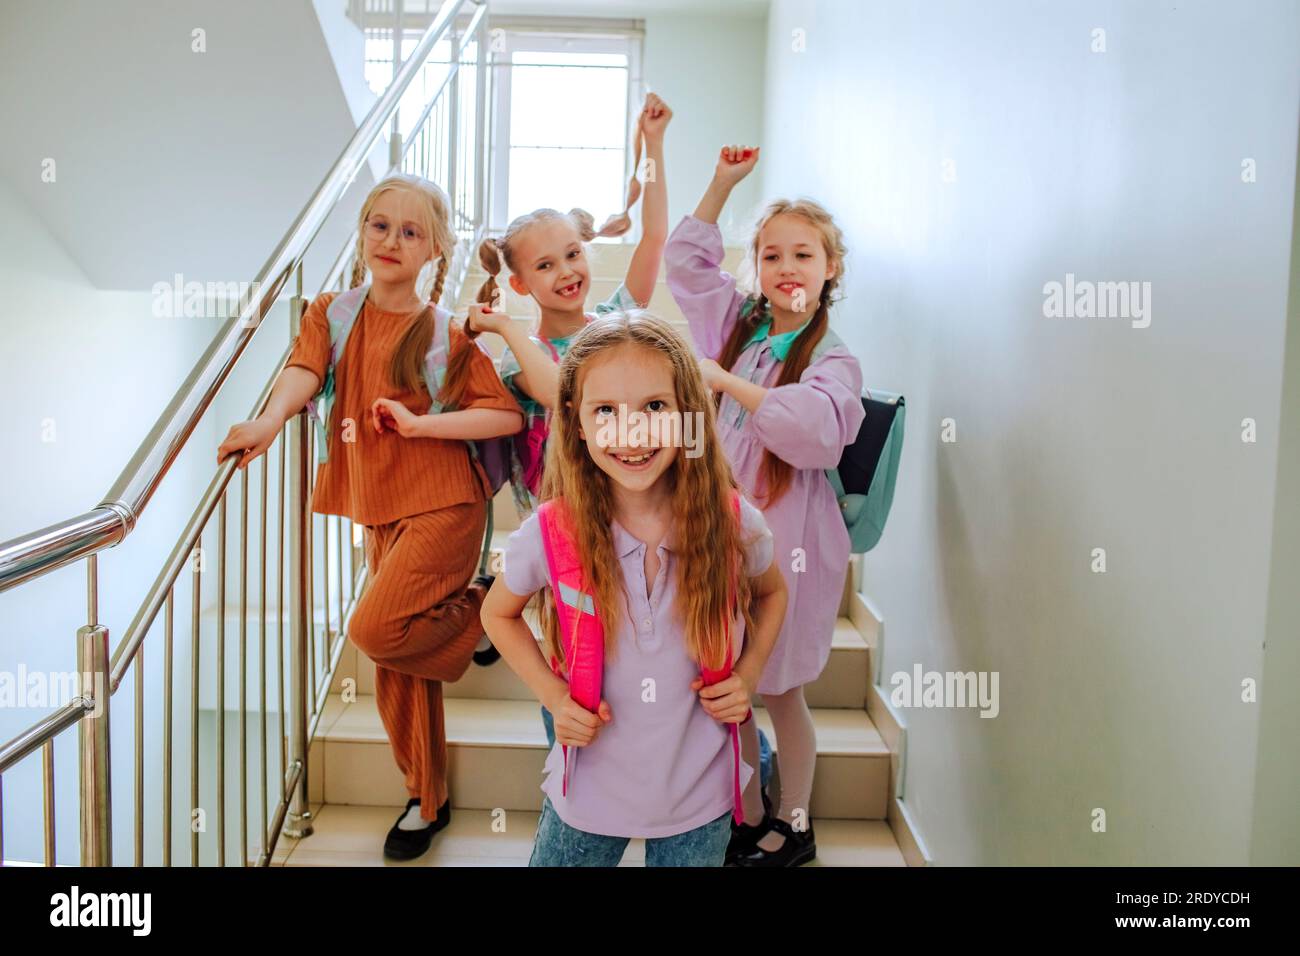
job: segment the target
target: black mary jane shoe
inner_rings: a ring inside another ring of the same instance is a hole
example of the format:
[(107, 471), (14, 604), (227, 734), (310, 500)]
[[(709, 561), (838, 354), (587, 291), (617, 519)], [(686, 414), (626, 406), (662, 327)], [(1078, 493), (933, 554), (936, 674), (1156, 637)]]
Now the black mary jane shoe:
[(420, 804), (419, 798), (411, 798), (387, 835), (384, 846), (384, 857), (396, 860), (409, 860), (420, 856), (427, 851), (436, 832), (446, 827), (450, 820), (450, 806), (449, 799), (439, 808), (436, 819), (428, 822), (426, 827), (416, 830), (406, 830), (399, 828), (398, 824), (412, 807)]
[(749, 852), (738, 857), (734, 864), (739, 867), (765, 868), (784, 867), (797, 867), (814, 860), (816, 856), (815, 836), (811, 823), (806, 832), (796, 832), (789, 823), (779, 818), (773, 818), (770, 829), (781, 834), (786, 838), (781, 847), (772, 851), (764, 850), (756, 844)]
[(737, 859), (755, 849), (757, 843), (770, 829), (774, 820), (772, 804), (765, 789), (761, 792), (764, 810), (762, 820), (756, 825), (735, 822), (734, 817), (731, 823), (731, 834), (724, 860), (724, 866), (735, 866)]
[[(474, 650), (472, 657), (473, 663), (479, 666), (489, 666), (499, 660), (501, 656), (497, 648), (489, 640), (489, 646), (482, 650)], [(482, 585), (485, 592), (491, 588), (495, 575), (482, 574), (475, 577), (470, 586)]]

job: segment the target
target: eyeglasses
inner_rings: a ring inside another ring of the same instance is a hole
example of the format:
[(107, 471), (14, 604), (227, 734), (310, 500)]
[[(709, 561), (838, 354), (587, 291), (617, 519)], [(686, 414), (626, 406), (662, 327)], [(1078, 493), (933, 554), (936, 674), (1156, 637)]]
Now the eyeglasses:
[[(388, 237), (391, 227), (387, 220), (368, 217), (365, 222), (365, 227), (364, 231), (367, 238), (377, 243), (385, 241)], [(406, 246), (417, 245), (424, 241), (425, 237), (422, 231), (412, 226), (404, 226), (398, 236), (399, 243)]]

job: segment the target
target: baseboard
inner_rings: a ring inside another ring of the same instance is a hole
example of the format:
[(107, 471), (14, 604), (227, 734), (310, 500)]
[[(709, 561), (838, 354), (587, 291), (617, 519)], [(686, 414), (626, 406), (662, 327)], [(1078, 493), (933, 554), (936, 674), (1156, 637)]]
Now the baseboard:
[(886, 817), (908, 866), (932, 866), (932, 858), (905, 802), (907, 773), (908, 731), (906, 719), (893, 705), (880, 685), (885, 628), (882, 616), (873, 603), (857, 590), (850, 598), (848, 615), (869, 646), (871, 678), (867, 698), (867, 713), (891, 753), (891, 792)]

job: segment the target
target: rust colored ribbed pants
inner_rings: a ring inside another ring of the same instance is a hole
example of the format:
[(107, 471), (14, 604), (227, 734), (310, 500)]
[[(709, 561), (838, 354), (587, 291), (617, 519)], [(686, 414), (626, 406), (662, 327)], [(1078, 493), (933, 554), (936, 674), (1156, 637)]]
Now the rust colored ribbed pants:
[(459, 680), (468, 667), (476, 644), (483, 632), (479, 618), (483, 594), (479, 589), (466, 590), (478, 565), (488, 505), (482, 501), (457, 505), (366, 528), (365, 551), (370, 578), (349, 623), (349, 639), (376, 664), (375, 693), (380, 715), (410, 796), (421, 798), (421, 817), (431, 821), (448, 796), (446, 739), (442, 682)]

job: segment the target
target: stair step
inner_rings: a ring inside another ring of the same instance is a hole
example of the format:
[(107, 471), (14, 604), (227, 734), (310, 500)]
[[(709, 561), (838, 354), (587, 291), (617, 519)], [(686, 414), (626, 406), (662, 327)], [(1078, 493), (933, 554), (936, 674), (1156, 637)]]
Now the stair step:
[[(453, 698), (444, 699), (449, 757), (449, 776), (454, 808), (540, 811), (542, 769), (546, 753), (546, 739), (536, 701)], [(812, 714), (817, 733), (818, 755), (811, 811), (816, 819), (885, 819), (888, 795), (890, 752), (863, 709), (813, 708)], [(311, 796), (330, 804), (403, 806), (408, 795), (394, 763), (373, 696), (364, 695), (345, 705), (338, 695), (330, 696), (317, 735), (322, 746), (323, 792)], [(756, 707), (755, 715), (774, 748), (778, 747), (767, 712)]]
[[(805, 687), (805, 694), (810, 708), (865, 708), (871, 667), (870, 648), (848, 617), (842, 617), (837, 620), (828, 664), (817, 679)], [(519, 700), (532, 701), (535, 695), (504, 661), (485, 668), (471, 665), (459, 682), (444, 685), (444, 695), (449, 699)], [(331, 691), (341, 694), (346, 679), (355, 679), (357, 695), (374, 693), (374, 663), (349, 643), (340, 659)], [(540, 643), (542, 630), (534, 608), (529, 606), (523, 614)]]
[[(436, 835), (429, 851), (417, 860), (397, 862), (383, 859), (382, 840), (396, 818), (394, 808), (326, 804), (316, 809), (313, 835), (300, 841), (282, 840), (273, 859), (273, 866), (526, 866), (531, 854), (539, 813), (535, 811), (507, 811), (503, 816), (487, 810), (456, 809), (446, 829)], [(906, 866), (888, 823), (878, 820), (816, 820), (815, 824), (819, 857), (810, 865), (833, 866)], [(644, 866), (645, 848), (643, 839), (630, 841), (621, 866)]]

